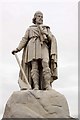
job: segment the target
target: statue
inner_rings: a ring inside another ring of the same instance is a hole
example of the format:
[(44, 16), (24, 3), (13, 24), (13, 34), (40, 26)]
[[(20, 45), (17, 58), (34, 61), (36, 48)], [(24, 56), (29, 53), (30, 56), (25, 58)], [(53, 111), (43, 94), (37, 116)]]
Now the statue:
[[(33, 21), (34, 25), (29, 26), (29, 27), (25, 33), (25, 34), (21, 41), (20, 41), (19, 45), (16, 49), (12, 51), (12, 54), (16, 53), (22, 50), (23, 48), (23, 52), (21, 64), (26, 76), (27, 76), (28, 81), (30, 84), (32, 88), (32, 89), (37, 90), (48, 90), (52, 89), (51, 84), (54, 80), (58, 79), (57, 72), (57, 45), (55, 37), (52, 34), (49, 26), (43, 25), (43, 13), (39, 11), (37, 11), (34, 15)], [(19, 78), (19, 85), (21, 89), (22, 90), (23, 90), (27, 89), (26, 84), (27, 84), (21, 71), (20, 69)]]

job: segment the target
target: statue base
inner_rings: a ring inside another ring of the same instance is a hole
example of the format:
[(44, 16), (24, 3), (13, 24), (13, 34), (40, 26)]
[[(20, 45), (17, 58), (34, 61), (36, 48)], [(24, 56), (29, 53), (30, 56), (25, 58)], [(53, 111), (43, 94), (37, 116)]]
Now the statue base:
[(27, 90), (17, 91), (13, 92), (13, 93), (9, 99), (6, 105), (4, 113), (3, 118), (70, 118), (68, 105), (66, 99), (62, 94), (58, 92), (53, 89), (51, 90)]

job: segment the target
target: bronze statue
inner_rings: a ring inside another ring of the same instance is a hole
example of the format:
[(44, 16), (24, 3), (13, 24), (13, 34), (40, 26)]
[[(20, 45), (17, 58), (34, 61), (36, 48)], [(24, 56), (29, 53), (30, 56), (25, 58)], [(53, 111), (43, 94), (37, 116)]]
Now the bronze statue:
[[(33, 89), (38, 90), (44, 90), (44, 89), (48, 90), (52, 89), (51, 87), (51, 83), (58, 78), (57, 73), (57, 45), (55, 37), (52, 34), (49, 26), (43, 25), (43, 13), (39, 11), (37, 11), (34, 15), (33, 21), (34, 25), (29, 26), (29, 27), (25, 33), (25, 34), (21, 41), (19, 45), (16, 49), (12, 51), (12, 54), (16, 53), (23, 49), (22, 61), (21, 64), (30, 84), (32, 88)], [(23, 75), (20, 69), (19, 80), (19, 84), (21, 89), (27, 89), (26, 84), (27, 84)]]

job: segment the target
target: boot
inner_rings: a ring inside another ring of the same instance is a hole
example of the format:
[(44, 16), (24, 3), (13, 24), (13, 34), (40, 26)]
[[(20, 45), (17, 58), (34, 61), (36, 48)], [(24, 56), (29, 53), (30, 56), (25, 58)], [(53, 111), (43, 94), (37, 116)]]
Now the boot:
[(33, 80), (34, 84), (34, 90), (39, 90), (38, 80)]
[(50, 80), (47, 80), (46, 78), (45, 83), (45, 89), (47, 90), (51, 90), (52, 88), (50, 84)]
[(31, 76), (33, 80), (34, 86), (34, 90), (39, 90), (39, 74), (37, 69), (33, 69), (35, 70), (31, 70)]
[(44, 70), (43, 68), (43, 74), (44, 78), (45, 88), (47, 90), (51, 90), (52, 88), (50, 84), (51, 75), (50, 70), (49, 66), (48, 68), (47, 66)]

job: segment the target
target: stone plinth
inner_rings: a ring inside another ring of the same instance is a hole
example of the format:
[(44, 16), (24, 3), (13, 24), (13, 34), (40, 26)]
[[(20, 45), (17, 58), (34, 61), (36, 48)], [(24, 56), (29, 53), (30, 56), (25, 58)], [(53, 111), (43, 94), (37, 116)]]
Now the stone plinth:
[(67, 102), (65, 96), (60, 93), (54, 90), (44, 90), (46, 91), (40, 90), (24, 90), (22, 91), (17, 91), (13, 92), (13, 93), (9, 99), (6, 105), (4, 113), (3, 118), (69, 118), (70, 114), (69, 116), (69, 110)]

